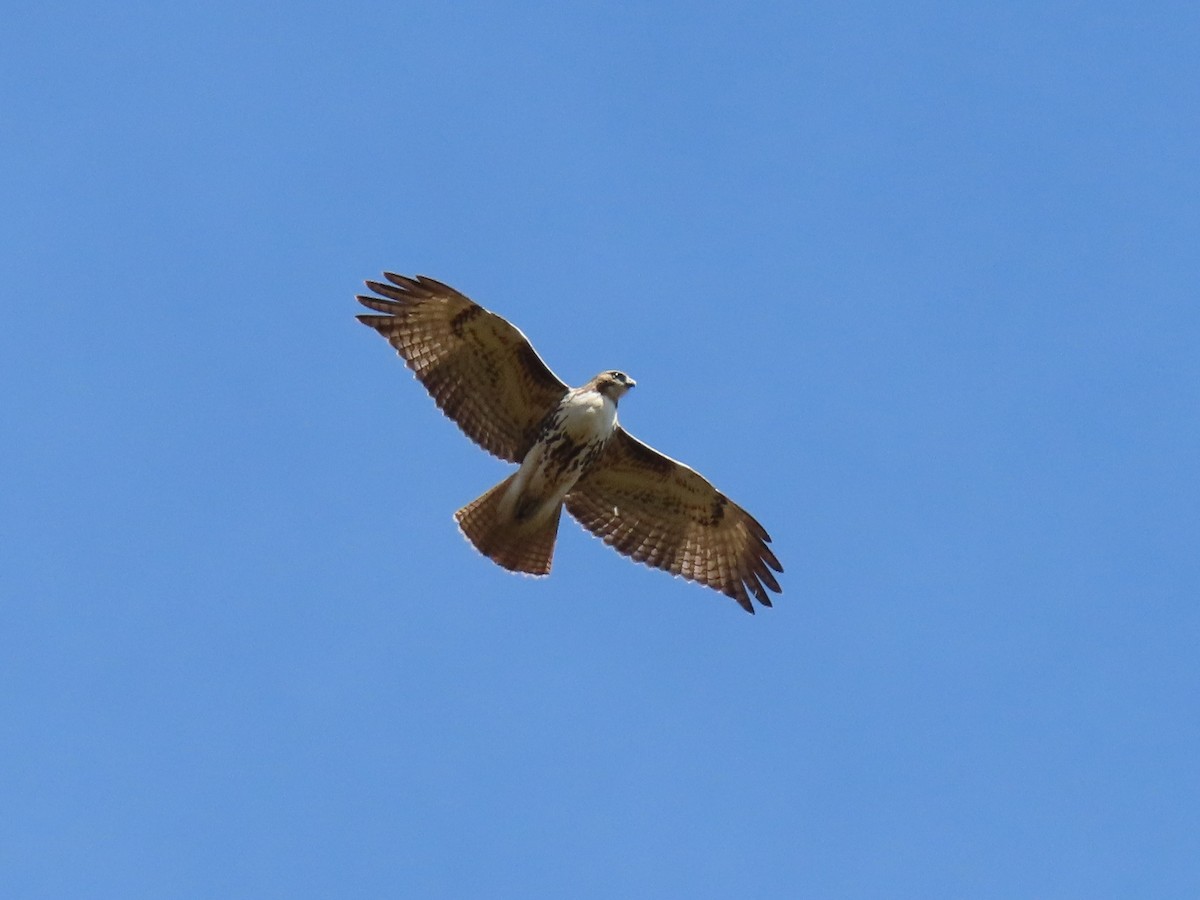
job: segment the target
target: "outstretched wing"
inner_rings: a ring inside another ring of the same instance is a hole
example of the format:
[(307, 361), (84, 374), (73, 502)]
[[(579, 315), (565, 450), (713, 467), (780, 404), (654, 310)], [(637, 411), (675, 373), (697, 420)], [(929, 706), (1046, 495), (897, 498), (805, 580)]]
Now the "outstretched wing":
[(421, 275), (414, 279), (386, 272), (387, 283), (367, 281), (367, 287), (381, 297), (358, 295), (358, 302), (383, 315), (358, 315), (358, 320), (376, 330), (392, 344), (444, 413), (481, 447), (507, 461), (520, 462), (536, 439), (540, 423), (569, 389), (543, 362), (525, 336), (513, 325), (446, 285)]
[(746, 611), (754, 613), (750, 593), (766, 606), (772, 606), (766, 588), (778, 593), (782, 590), (771, 570), (784, 571), (769, 547), (770, 536), (754, 518), (726, 497), (697, 472), (642, 443), (618, 426), (599, 461), (583, 475), (565, 501), (568, 511), (587, 529), (631, 559), (707, 585), (735, 599)]

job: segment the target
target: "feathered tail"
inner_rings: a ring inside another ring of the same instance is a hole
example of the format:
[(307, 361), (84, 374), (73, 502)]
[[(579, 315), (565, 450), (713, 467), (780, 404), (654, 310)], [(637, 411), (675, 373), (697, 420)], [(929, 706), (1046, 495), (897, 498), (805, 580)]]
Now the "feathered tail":
[(501, 566), (512, 571), (541, 576), (550, 572), (562, 506), (560, 502), (549, 516), (541, 516), (531, 521), (519, 522), (513, 513), (502, 508), (505, 492), (516, 473), (456, 512), (455, 517), (462, 532), (480, 552)]

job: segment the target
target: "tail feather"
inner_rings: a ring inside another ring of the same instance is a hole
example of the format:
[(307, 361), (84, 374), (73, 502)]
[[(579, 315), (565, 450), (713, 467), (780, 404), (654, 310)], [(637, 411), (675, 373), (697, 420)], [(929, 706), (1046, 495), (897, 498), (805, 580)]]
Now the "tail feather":
[(504, 568), (533, 575), (545, 575), (550, 572), (562, 505), (558, 505), (551, 515), (534, 522), (519, 522), (501, 507), (505, 492), (514, 476), (510, 476), (455, 513), (455, 517), (462, 532), (480, 552)]

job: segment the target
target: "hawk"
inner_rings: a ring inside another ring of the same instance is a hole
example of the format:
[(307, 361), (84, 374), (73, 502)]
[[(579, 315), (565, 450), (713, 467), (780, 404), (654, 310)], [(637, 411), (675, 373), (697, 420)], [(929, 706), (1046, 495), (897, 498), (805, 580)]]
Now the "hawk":
[(358, 320), (379, 332), (394, 347), (443, 412), (480, 446), (503, 460), (520, 464), (515, 472), (454, 514), (460, 529), (477, 550), (507, 570), (538, 576), (549, 574), (562, 507), (592, 533), (629, 558), (703, 584), (735, 599), (746, 611), (753, 613), (752, 594), (763, 606), (772, 606), (768, 590), (782, 592), (774, 573), (784, 571), (769, 547), (768, 532), (751, 516), (692, 469), (631, 436), (617, 421), (618, 402), (636, 383), (622, 371), (605, 370), (580, 387), (571, 389), (549, 369), (519, 329), (445, 284), (423, 276), (412, 278), (385, 272), (386, 282), (366, 281), (374, 295), (358, 295), (358, 302), (379, 314), (357, 316)]

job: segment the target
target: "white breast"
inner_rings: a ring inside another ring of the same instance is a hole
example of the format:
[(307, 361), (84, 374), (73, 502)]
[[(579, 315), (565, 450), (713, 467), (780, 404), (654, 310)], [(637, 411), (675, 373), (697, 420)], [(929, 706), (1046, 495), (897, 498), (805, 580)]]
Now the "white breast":
[(574, 442), (582, 444), (606, 438), (611, 434), (616, 425), (617, 407), (613, 401), (595, 391), (573, 391), (564, 399), (562, 427)]

